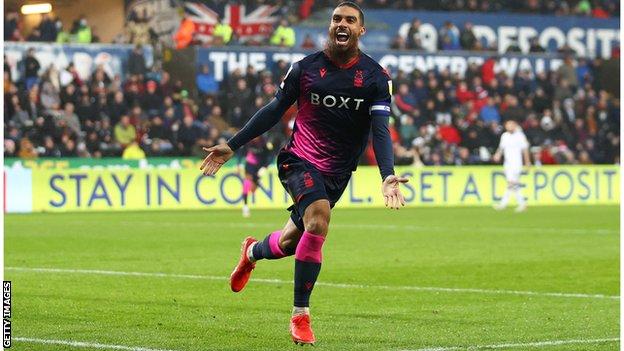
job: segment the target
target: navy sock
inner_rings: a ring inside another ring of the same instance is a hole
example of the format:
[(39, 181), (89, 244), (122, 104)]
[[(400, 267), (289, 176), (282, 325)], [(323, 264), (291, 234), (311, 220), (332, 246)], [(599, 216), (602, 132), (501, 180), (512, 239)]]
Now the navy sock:
[(323, 236), (306, 231), (305, 230), (297, 246), (295, 254), (294, 294), (294, 307), (309, 307), (309, 300), (316, 281), (320, 272), (322, 259), (322, 247), (325, 240)]
[(309, 307), (309, 302), (312, 291), (321, 269), (321, 263), (302, 261), (295, 259), (294, 291), (294, 307)]

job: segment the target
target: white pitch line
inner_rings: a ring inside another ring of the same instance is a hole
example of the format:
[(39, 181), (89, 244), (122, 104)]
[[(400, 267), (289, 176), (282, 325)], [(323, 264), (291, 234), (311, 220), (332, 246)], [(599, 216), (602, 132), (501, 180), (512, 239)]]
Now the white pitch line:
[(602, 339), (583, 339), (561, 340), (544, 341), (524, 343), (508, 343), (488, 345), (458, 346), (425, 348), (413, 350), (401, 350), (404, 351), (444, 351), (467, 350), (499, 349), (519, 348), (526, 347), (540, 348), (543, 347), (574, 344), (585, 344), (604, 343), (619, 342), (621, 338), (606, 338)]
[(14, 341), (28, 343), (33, 343), (51, 345), (61, 345), (79, 348), (104, 349), (116, 350), (133, 351), (172, 351), (174, 350), (157, 349), (142, 347), (135, 347), (119, 345), (109, 344), (105, 344), (90, 342), (86, 342), (67, 340), (42, 339), (38, 338), (19, 337), (15, 337), (11, 339)]
[[(556, 228), (548, 227), (541, 228), (531, 227), (477, 227), (473, 228), (460, 226), (453, 228), (442, 226), (408, 225), (380, 224), (347, 224), (335, 223), (330, 226), (336, 228), (372, 230), (402, 230), (425, 231), (446, 231), (450, 230), (473, 233), (484, 232), (511, 233), (522, 232), (526, 232), (546, 234), (561, 234), (595, 234), (600, 235), (619, 234), (619, 230), (605, 229)], [(256, 228), (260, 227), (273, 228), (280, 226), (273, 223), (253, 222), (210, 222), (210, 225), (215, 225), (233, 228)], [(161, 221), (156, 222), (146, 221), (123, 221), (118, 224), (133, 225), (170, 226), (180, 227), (180, 225), (194, 227), (205, 227), (206, 223), (185, 223)], [(82, 221), (81, 224), (91, 223)]]
[[(322, 286), (353, 289), (353, 288), (366, 289), (399, 290), (462, 293), (495, 294), (500, 294), (530, 296), (539, 296), (569, 298), (581, 298), (608, 299), (619, 300), (620, 296), (597, 294), (546, 292), (507, 290), (467, 288), (430, 287), (422, 286), (403, 286), (381, 285), (334, 283), (329, 282), (317, 282), (316, 286)], [(168, 278), (228, 281), (229, 277), (217, 276), (180, 274), (140, 272), (110, 271), (106, 270), (70, 269), (48, 268), (22, 267), (5, 267), (5, 270), (32, 272), (57, 273), (102, 275), (123, 276), (130, 276)], [(288, 281), (277, 279), (250, 279), (254, 282), (276, 284), (292, 284), (292, 281)]]
[[(605, 338), (603, 339), (583, 339), (561, 340), (546, 341), (525, 343), (510, 343), (486, 345), (461, 346), (425, 348), (414, 350), (402, 350), (405, 351), (445, 351), (468, 350), (497, 349), (502, 349), (526, 347), (533, 347), (538, 348), (543, 347), (576, 344), (583, 344), (604, 343), (619, 342), (620, 338)], [(65, 340), (46, 339), (22, 337), (13, 337), (13, 341), (28, 343), (34, 343), (50, 345), (61, 345), (80, 348), (88, 348), (131, 351), (174, 351), (172, 350), (147, 348), (145, 347), (135, 347), (119, 345)]]

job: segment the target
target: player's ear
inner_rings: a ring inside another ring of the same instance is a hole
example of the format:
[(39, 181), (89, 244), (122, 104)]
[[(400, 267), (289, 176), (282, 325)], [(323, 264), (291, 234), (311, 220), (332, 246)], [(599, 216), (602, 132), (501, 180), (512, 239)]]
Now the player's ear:
[(364, 35), (366, 31), (366, 29), (363, 25), (360, 29), (360, 36)]

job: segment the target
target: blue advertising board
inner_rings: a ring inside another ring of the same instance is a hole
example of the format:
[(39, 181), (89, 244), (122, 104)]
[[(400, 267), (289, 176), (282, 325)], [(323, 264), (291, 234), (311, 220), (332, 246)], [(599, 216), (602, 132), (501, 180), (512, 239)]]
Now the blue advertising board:
[[(278, 49), (228, 48), (223, 49), (209, 48), (198, 48), (197, 57), (198, 66), (206, 64), (210, 67), (217, 81), (222, 81), (231, 72), (239, 68), (243, 73), (248, 65), (253, 65), (258, 71), (266, 69), (273, 71), (277, 66), (278, 61), (283, 60), (289, 63), (297, 61), (313, 51), (302, 50), (296, 51), (286, 51)], [(418, 69), (424, 72), (431, 70), (448, 70), (453, 73), (464, 74), (470, 63), (480, 64), (493, 55), (489, 53), (477, 53), (447, 52), (433, 53), (380, 50), (364, 51), (386, 68), (393, 72), (400, 70), (407, 72)], [(495, 70), (501, 70), (512, 76), (519, 70), (528, 70), (534, 73), (547, 70), (555, 70), (561, 65), (562, 61), (558, 55), (505, 55), (497, 59)]]
[[(510, 46), (515, 44), (519, 46), (524, 54), (529, 52), (529, 39), (536, 37), (542, 47), (554, 52), (558, 48), (567, 44), (578, 56), (593, 58), (597, 57), (610, 58), (612, 48), (620, 46), (620, 28), (619, 19), (601, 19), (571, 16), (555, 16), (499, 13), (486, 13), (374, 10), (367, 10), (366, 15), (367, 32), (362, 38), (362, 46), (368, 50), (388, 49), (393, 38), (397, 33), (405, 37), (413, 19), (418, 18), (422, 24), (420, 28), (423, 49), (428, 52), (438, 51), (439, 30), (448, 20), (461, 30), (466, 22), (473, 22), (475, 35), (485, 47), (495, 46), (498, 53), (505, 53)], [(326, 38), (330, 15), (322, 13), (296, 27), (297, 42), (301, 44), (306, 35), (310, 35), (320, 48)]]
[[(13, 79), (20, 79), (21, 71), (19, 64), (29, 48), (35, 48), (35, 55), (41, 66), (40, 74), (52, 64), (59, 70), (65, 69), (71, 61), (73, 62), (81, 79), (87, 79), (92, 73), (98, 65), (102, 65), (107, 74), (112, 78), (116, 75), (120, 75), (125, 74), (128, 57), (134, 47), (132, 45), (106, 44), (62, 44), (40, 43), (6, 42), (3, 44), (7, 62), (11, 68), (11, 72)], [(153, 59), (153, 50), (151, 46), (143, 46), (143, 51), (146, 63), (148, 67), (152, 65)]]

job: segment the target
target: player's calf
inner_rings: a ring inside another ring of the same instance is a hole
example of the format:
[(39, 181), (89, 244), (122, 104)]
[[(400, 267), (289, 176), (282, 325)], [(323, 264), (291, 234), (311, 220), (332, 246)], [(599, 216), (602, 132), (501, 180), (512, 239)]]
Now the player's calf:
[(263, 241), (255, 243), (253, 246), (249, 248), (248, 255), (249, 259), (253, 262), (262, 259), (279, 259), (284, 257), (289, 256), (294, 254), (294, 249), (287, 247), (282, 247), (280, 244), (280, 238), (282, 235), (282, 231), (276, 231), (266, 236)]

